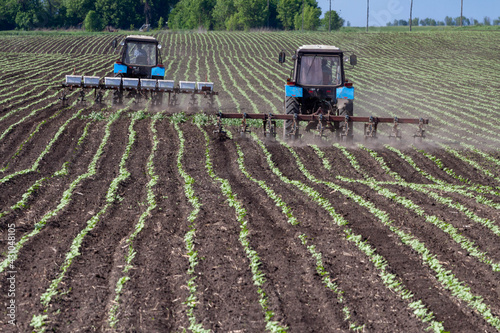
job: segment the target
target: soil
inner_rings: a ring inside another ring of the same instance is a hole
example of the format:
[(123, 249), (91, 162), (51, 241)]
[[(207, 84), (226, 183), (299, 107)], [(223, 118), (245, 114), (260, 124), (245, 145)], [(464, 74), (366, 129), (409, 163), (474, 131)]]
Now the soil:
[[(240, 136), (237, 126), (225, 125), (235, 139), (220, 140), (215, 134), (214, 117), (200, 129), (192, 120), (207, 107), (204, 99), (187, 110), (188, 97), (183, 96), (177, 108), (149, 107), (147, 102), (132, 104), (109, 126), (110, 138), (104, 143), (106, 125), (120, 107), (79, 103), (62, 106), (50, 88), (35, 98), (36, 86), (19, 82), (34, 50), (48, 57), (42, 63), (48, 72), (29, 69), (26, 78), (56, 83), (65, 78), (61, 70), (69, 67), (107, 75), (117, 53), (109, 46), (116, 34), (93, 36), (65, 36), (36, 38), (0, 37), (1, 62), (12, 64), (0, 77), (0, 206), (0, 250), (2, 262), (7, 258), (12, 230), (19, 245), (18, 258), (0, 274), (1, 332), (32, 332), (34, 316), (44, 315), (45, 332), (174, 332), (195, 331), (194, 324), (212, 332), (264, 332), (269, 319), (293, 332), (347, 332), (360, 325), (363, 332), (425, 332), (429, 324), (419, 319), (409, 305), (418, 299), (449, 332), (498, 332), (497, 328), (439, 281), (434, 270), (371, 211), (355, 201), (359, 198), (386, 214), (392, 225), (418, 239), (438, 259), (440, 264), (482, 301), (495, 318), (500, 317), (500, 280), (493, 266), (476, 258), (441, 229), (425, 220), (430, 216), (451, 225), (496, 264), (500, 262), (499, 235), (491, 230), (500, 226), (500, 156), (497, 149), (476, 151), (453, 144), (469, 161), (459, 158), (436, 142), (414, 146), (403, 142), (391, 144), (416, 163), (418, 170), (382, 143), (356, 141), (352, 144), (339, 143), (357, 160), (358, 171), (332, 140), (315, 140), (311, 134), (290, 145), (313, 177), (307, 177), (299, 168), (294, 155), (277, 140), (263, 137), (261, 127), (250, 127), (264, 143), (279, 174), (272, 170), (262, 148), (251, 135)], [(207, 79), (230, 89), (215, 100), (222, 111), (269, 112), (270, 108), (281, 110), (280, 100), (271, 107), (266, 100), (275, 102), (282, 89), (273, 87), (260, 93), (261, 88), (288, 71), (272, 64), (267, 73), (261, 63), (274, 54), (267, 48), (293, 48), (298, 43), (327, 43), (330, 37), (294, 37), (252, 33), (240, 34), (166, 33), (157, 36), (165, 47), (167, 75), (194, 80)], [(221, 189), (221, 183), (207, 172), (206, 152), (210, 158), (216, 177), (227, 180), (232, 194), (245, 210), (248, 245), (255, 252), (265, 281), (261, 289), (254, 283), (250, 260), (244, 248), (237, 213)], [(385, 285), (373, 261), (345, 236), (347, 228), (373, 248), (387, 262), (386, 271), (394, 275), (414, 297), (406, 300)], [(398, 43), (400, 36), (379, 34), (375, 37), (357, 35), (360, 52), (393, 58), (394, 53), (386, 46)], [(157, 182), (152, 189), (156, 206), (145, 218), (145, 225), (132, 242), (127, 242), (150, 203), (147, 186), (151, 178), (148, 162), (150, 155)], [(420, 214), (382, 195), (363, 182), (367, 179), (411, 202), (425, 213)], [(201, 207), (193, 221), (188, 220), (194, 208), (186, 196), (185, 180), (179, 172), (178, 162), (193, 181), (193, 191)], [(191, 230), (198, 263), (191, 274), (185, 235)], [(398, 183), (358, 142), (375, 151), (406, 184)], [(119, 165), (128, 145), (131, 116), (142, 114), (135, 124), (135, 141), (124, 164)], [(115, 179), (124, 169), (131, 174), (117, 185), (117, 195), (111, 203), (105, 198)], [(294, 226), (260, 181), (290, 208), (298, 223)], [(181, 138), (172, 121), (184, 117), (179, 126), (185, 140), (182, 160), (178, 161)], [(431, 51), (426, 41), (410, 36), (407, 45)], [(7, 307), (14, 298), (16, 306), (15, 326), (9, 323)], [(319, 202), (326, 203), (348, 223), (343, 227)], [(53, 283), (58, 283), (48, 305), (42, 304), (42, 297)], [(96, 214), (99, 222), (83, 236), (78, 246), (78, 237)], [(318, 264), (342, 294), (328, 288)], [(329, 171), (310, 143), (316, 144), (331, 167)], [(9, 276), (15, 276), (15, 297), (9, 296)], [(238, 162), (238, 148), (243, 154), (243, 166), (253, 179), (246, 176)], [(347, 196), (324, 183), (329, 182), (353, 193)], [(67, 267), (63, 266), (70, 251), (78, 253)], [(494, 226), (490, 228), (470, 218), (470, 213)], [(33, 170), (33, 165), (51, 141), (51, 147)], [(86, 177), (100, 148), (94, 174)], [(430, 153), (442, 162), (441, 167), (421, 152)], [(493, 136), (483, 141), (487, 148), (499, 139)], [(264, 293), (268, 308), (263, 309), (259, 292)], [(109, 314), (115, 309), (116, 324), (112, 327)], [(257, 46), (243, 45), (244, 41), (262, 41)], [(192, 313), (188, 305), (190, 297), (196, 297)], [(135, 253), (127, 271), (126, 256)], [(156, 134), (159, 146), (153, 153), (153, 139)], [(444, 37), (432, 37), (429, 42), (440, 43)], [(6, 83), (15, 81), (10, 95)], [(449, 52), (461, 51), (451, 43)], [(24, 199), (24, 207), (11, 208)], [(421, 191), (410, 188), (408, 184), (418, 185)], [(430, 194), (440, 195), (442, 201), (435, 200)], [(195, 292), (189, 290), (190, 281), (194, 282)], [(366, 45), (381, 45), (376, 51)], [(79, 110), (80, 114), (61, 128)], [(204, 133), (211, 138), (207, 148)], [(321, 262), (310, 252), (320, 253)]]

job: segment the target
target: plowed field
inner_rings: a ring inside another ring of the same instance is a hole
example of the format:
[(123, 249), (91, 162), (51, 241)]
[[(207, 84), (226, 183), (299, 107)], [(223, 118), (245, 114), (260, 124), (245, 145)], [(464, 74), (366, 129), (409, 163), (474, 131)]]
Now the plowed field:
[(348, 145), (329, 139), (318, 140), (312, 133), (293, 143), (263, 137), (258, 123), (243, 138), (236, 123), (224, 123), (230, 138), (221, 142), (214, 134), (215, 122), (202, 97), (195, 111), (187, 108), (188, 98), (182, 97), (178, 108), (152, 107), (148, 101), (111, 106), (109, 94), (106, 105), (96, 105), (89, 92), (84, 103), (77, 102), (77, 90), (62, 107), (57, 89), (66, 74), (111, 75), (112, 63), (119, 57), (110, 42), (121, 35), (107, 34), (92, 36), (43, 34), (0, 36), (0, 247), (1, 332), (301, 332), (500, 332), (500, 65), (500, 36), (496, 32), (462, 32), (341, 34), (311, 33), (159, 33), (168, 80), (213, 81), (218, 92), (216, 109), (229, 112), (282, 113), (283, 84), (291, 65), (277, 65), (277, 54), (282, 50), (289, 52), (304, 44), (333, 44), (358, 54), (359, 65), (347, 74), (356, 87), (355, 115), (368, 115), (430, 118), (423, 143), (413, 143), (414, 126), (403, 127), (403, 141), (388, 140), (389, 127), (380, 126), (379, 141), (363, 141), (361, 125), (356, 125), (354, 143)]

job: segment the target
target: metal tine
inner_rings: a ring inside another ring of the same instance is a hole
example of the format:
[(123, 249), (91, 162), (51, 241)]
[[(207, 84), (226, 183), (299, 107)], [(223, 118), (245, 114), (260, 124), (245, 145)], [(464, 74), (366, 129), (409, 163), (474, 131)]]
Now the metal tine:
[(320, 113), (319, 116), (319, 120), (317, 126), (318, 133), (317, 137), (320, 139), (322, 139), (326, 138), (326, 135), (324, 135), (325, 123), (323, 115), (323, 113)]
[(351, 125), (352, 122), (349, 115), (345, 115), (344, 125), (343, 126), (342, 131), (340, 134), (341, 141), (346, 142), (352, 142), (353, 138), (352, 137), (352, 128), (351, 130), (352, 123)]
[(414, 142), (417, 141), (415, 142), (421, 143), (423, 138), (425, 138), (424, 122), (423, 118), (420, 118), (418, 128), (416, 132), (413, 136), (414, 138)]
[(294, 140), (300, 139), (301, 135), (300, 133), (299, 135), (299, 128), (298, 115), (299, 114), (295, 113), (294, 114), (292, 125), (292, 130), (290, 133), (290, 137), (293, 141)]
[(248, 129), (248, 125), (246, 120), (248, 116), (247, 117), (247, 113), (243, 113), (242, 121), (240, 129), (240, 137), (245, 138), (246, 138), (246, 134), (252, 132)]
[(266, 138), (274, 139), (276, 136), (276, 122), (274, 119), (272, 114), (270, 112), (269, 115), (267, 115), (266, 119), (263, 120), (264, 134)]
[(221, 141), (223, 141), (227, 139), (227, 135), (226, 131), (223, 130), (222, 121), (222, 113), (220, 112), (218, 112), (217, 119), (217, 129), (212, 132), (217, 135), (218, 139)]

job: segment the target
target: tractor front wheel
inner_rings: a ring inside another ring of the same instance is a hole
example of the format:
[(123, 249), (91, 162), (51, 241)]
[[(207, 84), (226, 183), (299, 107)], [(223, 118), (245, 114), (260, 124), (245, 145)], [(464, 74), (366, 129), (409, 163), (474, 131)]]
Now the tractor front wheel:
[[(299, 102), (297, 98), (295, 97), (285, 97), (285, 114), (290, 115), (298, 114), (299, 112)], [(284, 121), (283, 132), (283, 138), (286, 139), (292, 136), (297, 137), (298, 135), (298, 127), (295, 125), (294, 127), (294, 121), (292, 120), (286, 120)]]

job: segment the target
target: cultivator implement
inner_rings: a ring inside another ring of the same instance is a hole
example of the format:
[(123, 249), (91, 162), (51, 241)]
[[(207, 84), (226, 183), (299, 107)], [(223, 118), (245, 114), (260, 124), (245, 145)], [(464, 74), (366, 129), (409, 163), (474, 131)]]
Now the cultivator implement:
[(388, 137), (392, 139), (402, 139), (399, 124), (415, 124), (419, 126), (413, 135), (414, 140), (421, 141), (425, 136), (424, 125), (430, 123), (428, 119), (418, 118), (386, 118), (370, 116), (371, 117), (339, 116), (327, 115), (320, 113), (306, 115), (300, 114), (286, 115), (280, 114), (276, 115), (272, 114), (222, 113), (220, 111), (217, 115), (217, 128), (214, 132), (218, 138), (222, 140), (226, 139), (226, 132), (223, 127), (222, 119), (242, 119), (239, 131), (241, 137), (250, 132), (247, 120), (252, 119), (262, 120), (262, 126), (265, 136), (272, 138), (276, 137), (277, 131), (276, 120), (291, 121), (291, 129), (290, 133), (286, 139), (296, 139), (300, 138), (299, 127), (299, 122), (308, 122), (304, 131), (309, 131), (315, 129), (318, 137), (322, 138), (326, 137), (325, 133), (329, 131), (335, 135), (340, 141), (349, 142), (353, 140), (353, 123), (364, 123), (364, 140), (376, 139), (378, 135), (378, 124), (383, 123), (392, 125), (390, 133)]
[(68, 99), (67, 96), (69, 92), (79, 88), (79, 101), (84, 103), (85, 99), (86, 91), (94, 90), (94, 101), (99, 104), (103, 102), (104, 90), (113, 90), (113, 104), (121, 104), (124, 97), (129, 98), (134, 98), (139, 101), (142, 98), (151, 98), (153, 105), (163, 105), (163, 94), (167, 94), (169, 107), (178, 105), (178, 95), (182, 94), (186, 94), (190, 95), (189, 106), (195, 106), (197, 102), (196, 96), (201, 95), (208, 100), (207, 105), (208, 109), (213, 109), (214, 105), (214, 96), (219, 94), (213, 90), (214, 83), (210, 82), (179, 81), (179, 85), (175, 85), (175, 80), (146, 79), (138, 78), (114, 77), (106, 77), (102, 78), (94, 76), (66, 75), (65, 81), (62, 85), (61, 95), (59, 98), (64, 106)]

